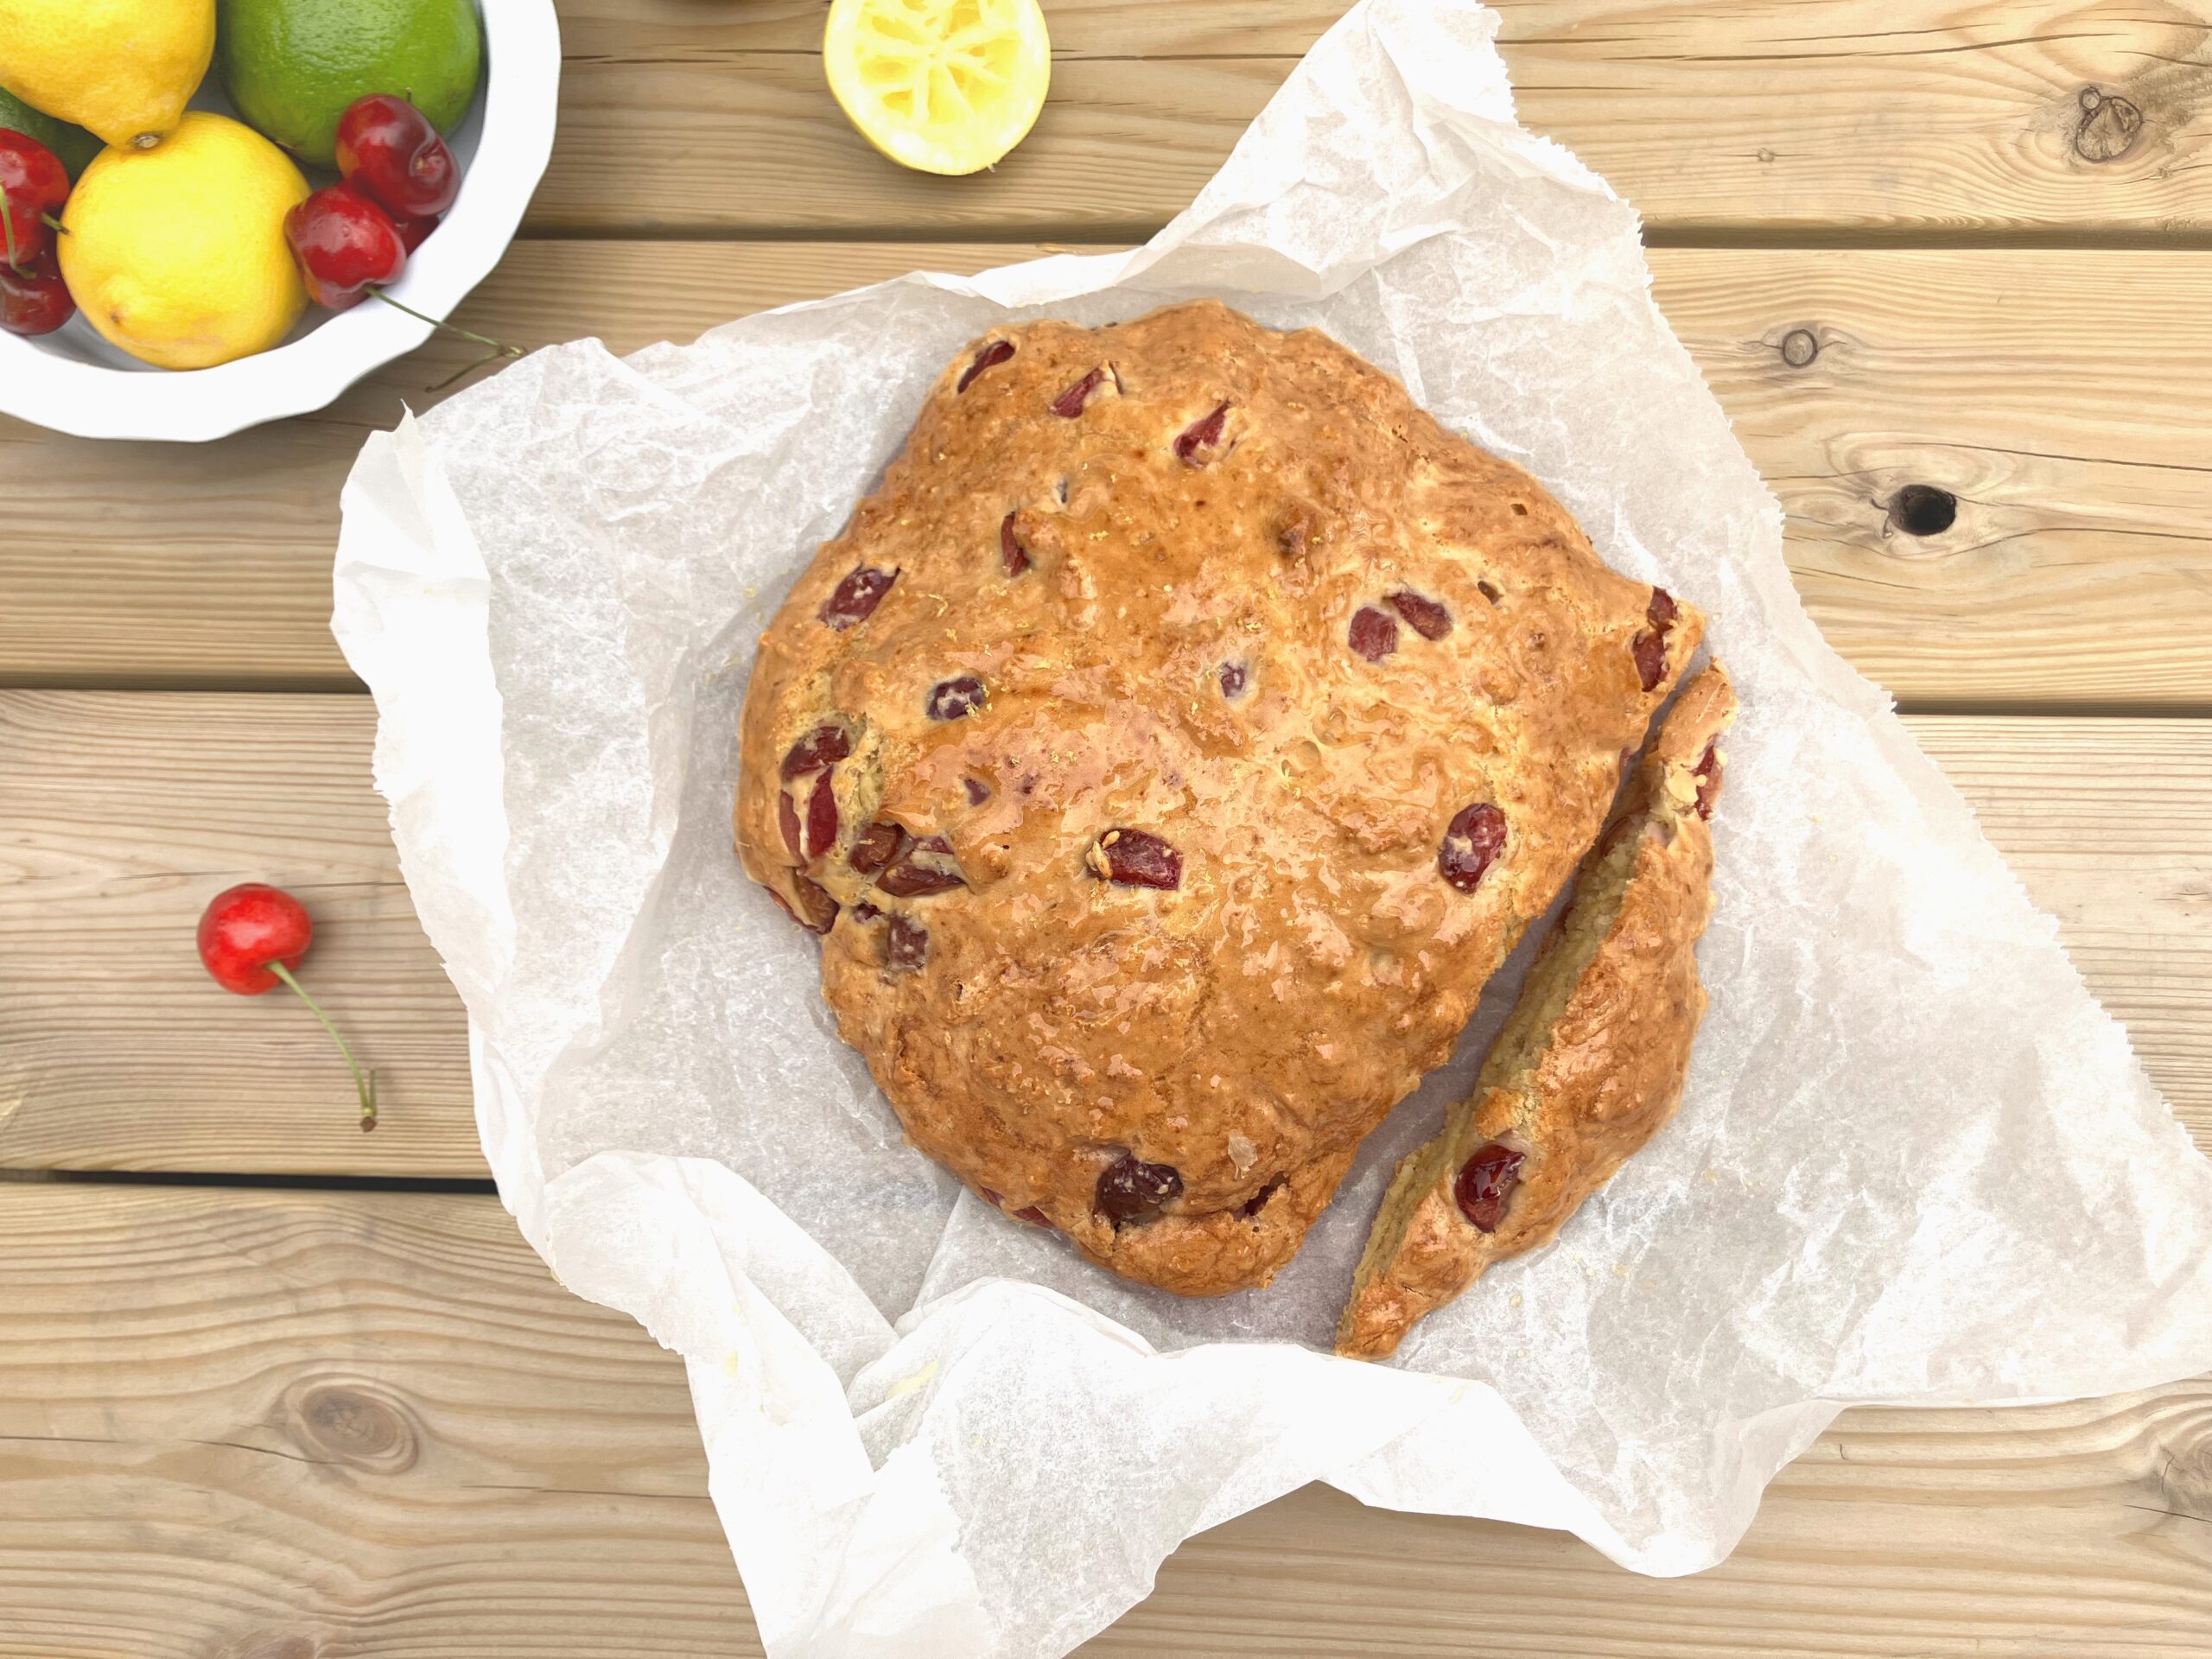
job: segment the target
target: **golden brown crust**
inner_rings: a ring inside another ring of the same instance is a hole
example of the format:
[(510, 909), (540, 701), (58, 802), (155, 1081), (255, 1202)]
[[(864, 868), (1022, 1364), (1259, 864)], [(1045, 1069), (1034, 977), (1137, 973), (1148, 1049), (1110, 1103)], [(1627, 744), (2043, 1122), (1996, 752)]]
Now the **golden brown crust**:
[[(1619, 771), (1700, 638), (1701, 619), (1604, 568), (1570, 517), (1526, 474), (1442, 430), (1394, 381), (1318, 333), (1277, 334), (1208, 302), (1099, 331), (1047, 321), (995, 332), (946, 368), (883, 482), (801, 577), (762, 642), (745, 710), (735, 838), (747, 870), (798, 914), (824, 925), (823, 994), (918, 1147), (1007, 1210), (1049, 1219), (1096, 1261), (1135, 1280), (1197, 1295), (1267, 1282), (1333, 1192), (1360, 1140), (1448, 1051), (1495, 966), (1550, 900), (1603, 821)], [(1439, 852), (1456, 817), (1475, 807), (1502, 815), (1504, 850), (1473, 880), (1478, 822), (1453, 846), (1464, 892), (1446, 879)]]
[[(1694, 947), (1710, 916), (1711, 839), (1705, 816), (1719, 790), (1722, 760), (1716, 742), (1737, 707), (1724, 671), (1715, 664), (1690, 683), (1662, 725), (1605, 838), (1584, 864), (1571, 905), (1552, 933), (1468, 1100), (1454, 1110), (1439, 1137), (1402, 1160), (1382, 1205), (1338, 1332), (1338, 1351), (1359, 1357), (1387, 1357), (1416, 1321), (1462, 1294), (1490, 1264), (1550, 1242), (1580, 1205), (1673, 1116), (1706, 998), (1696, 976)], [(1456, 1186), (1472, 1157), (1496, 1157), (1495, 1147), (1521, 1157), (1508, 1173), (1470, 1185), (1472, 1203), (1497, 1205), (1492, 1231), (1481, 1230), (1462, 1206)]]

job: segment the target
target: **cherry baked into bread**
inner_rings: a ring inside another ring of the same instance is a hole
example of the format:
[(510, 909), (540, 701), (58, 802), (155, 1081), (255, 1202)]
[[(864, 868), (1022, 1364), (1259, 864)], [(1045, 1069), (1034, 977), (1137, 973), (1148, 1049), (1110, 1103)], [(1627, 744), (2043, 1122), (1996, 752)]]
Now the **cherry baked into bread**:
[(746, 868), (822, 940), (823, 994), (918, 1147), (1016, 1220), (1059, 1230), (1092, 1260), (1134, 1280), (1193, 1295), (1264, 1284), (1295, 1250), (1369, 1131), (1448, 1052), (1491, 974), (1599, 834), (1630, 753), (1700, 642), (1702, 619), (1662, 591), (1607, 570), (1571, 517), (1527, 474), (1444, 430), (1394, 380), (1317, 332), (1275, 333), (1214, 302), (1189, 303), (1097, 331), (1048, 321), (993, 331), (944, 369), (881, 484), (800, 577), (761, 642), (745, 707), (734, 834)]
[(1722, 780), (1719, 736), (1737, 711), (1732, 689), (1716, 663), (1687, 685), (1639, 767), (1618, 813), (1579, 874), (1573, 893), (1489, 1053), (1470, 1097), (1452, 1112), (1441, 1135), (1401, 1161), (1378, 1212), (1338, 1333), (1338, 1351), (1363, 1358), (1387, 1357), (1417, 1320), (1461, 1294), (1489, 1265), (1550, 1242), (1579, 1206), (1670, 1119), (1679, 1101), (1706, 998), (1696, 973), (1694, 947), (1711, 914), (1712, 844), (1707, 822)]

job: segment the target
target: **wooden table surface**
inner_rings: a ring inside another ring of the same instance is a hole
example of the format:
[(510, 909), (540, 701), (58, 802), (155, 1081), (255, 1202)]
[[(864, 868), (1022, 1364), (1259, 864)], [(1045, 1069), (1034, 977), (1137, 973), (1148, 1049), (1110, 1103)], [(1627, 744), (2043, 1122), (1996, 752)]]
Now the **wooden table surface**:
[[(463, 360), (434, 344), (317, 414), (203, 448), (85, 443), (0, 419), (0, 1659), (558, 1659), (761, 1652), (711, 1506), (680, 1365), (629, 1323), (557, 1287), (491, 1196), (469, 1112), (462, 1012), (415, 921), (366, 769), (373, 714), (327, 632), (339, 486), (362, 441)], [(1788, 556), (1815, 618), (1856, 665), (1894, 690), (2205, 1147), (2212, 1132), (2212, 10), (2165, 0), (1905, 5), (1899, 0), (1510, 0), (1503, 40), (1527, 123), (1567, 143), (1643, 211), (1661, 299), (1788, 512)], [(1564, 1534), (1379, 1512), (1311, 1488), (1191, 1541), (1165, 1567), (1156, 1594), (1084, 1651), (1103, 1656), (2212, 1656), (2212, 1376), (2124, 1397), (2025, 1410), (1853, 1410), (1776, 1482), (1747, 1540), (1723, 1567), (1681, 1581), (1637, 1579)], [(820, 0), (560, 0), (568, 55), (562, 137), (522, 239), (458, 320), (519, 344), (597, 334), (621, 350), (918, 266), (974, 270), (1053, 245), (1128, 243), (1155, 231), (1205, 179), (1341, 0), (1046, 0), (1057, 48), (1053, 99), (1030, 141), (993, 175), (950, 181), (898, 172), (851, 133), (820, 84)], [(312, 975), (385, 1080), (385, 1128), (359, 1135), (339, 1061), (297, 1010), (226, 997), (198, 974), (191, 923), (213, 891), (255, 877), (302, 892), (322, 924)], [(1917, 482), (1955, 495), (1955, 522), (1921, 537), (1891, 522), (1898, 489)]]

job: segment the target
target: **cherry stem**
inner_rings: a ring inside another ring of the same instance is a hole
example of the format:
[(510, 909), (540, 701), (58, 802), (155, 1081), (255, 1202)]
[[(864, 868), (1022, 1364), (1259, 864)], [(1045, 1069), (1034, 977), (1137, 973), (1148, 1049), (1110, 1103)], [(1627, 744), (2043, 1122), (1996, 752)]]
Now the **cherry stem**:
[[(29, 275), (22, 263), (10, 207), (10, 202), (5, 185), (0, 182), (0, 229), (4, 231), (7, 264), (20, 275)], [(70, 234), (68, 228), (51, 213), (41, 213), (40, 219), (47, 226), (60, 234)]]
[(361, 1106), (361, 1125), (364, 1134), (374, 1130), (378, 1119), (374, 1071), (364, 1072), (334, 1021), (281, 961), (273, 960), (265, 964), (267, 969), (298, 995), (333, 1038), (355, 1080)]
[(453, 334), (486, 348), (486, 355), (460, 370), (427, 391), (440, 391), (488, 364), (503, 359), (518, 359), (525, 354), (522, 348), (511, 346), (454, 324), (429, 316), (393, 298), (382, 289), (372, 283), (365, 291), (393, 308), (442, 331)]

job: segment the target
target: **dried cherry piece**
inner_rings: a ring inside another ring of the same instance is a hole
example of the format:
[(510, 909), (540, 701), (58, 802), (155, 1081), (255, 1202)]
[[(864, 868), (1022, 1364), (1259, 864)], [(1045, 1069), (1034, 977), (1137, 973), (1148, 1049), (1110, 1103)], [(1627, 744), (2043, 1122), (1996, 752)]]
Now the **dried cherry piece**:
[(909, 898), (931, 895), (966, 885), (963, 877), (957, 873), (907, 862), (892, 866), (877, 879), (876, 887), (894, 897)]
[(893, 864), (905, 853), (909, 841), (906, 831), (895, 823), (880, 819), (868, 825), (856, 837), (848, 860), (852, 868), (860, 874), (871, 874)]
[(1217, 670), (1222, 693), (1225, 698), (1233, 700), (1242, 695), (1248, 683), (1248, 669), (1242, 663), (1223, 663)]
[(817, 610), (820, 620), (833, 629), (842, 631), (866, 620), (874, 611), (900, 572), (862, 565), (849, 572)]
[(1695, 810), (1701, 819), (1710, 819), (1713, 807), (1720, 789), (1722, 778), (1716, 741), (1708, 744), (1693, 774), (1699, 781), (1694, 804)]
[(805, 855), (803, 849), (800, 822), (795, 804), (788, 791), (779, 791), (778, 814), (779, 829), (784, 841), (791, 856), (796, 860), (803, 860)]
[(1126, 1151), (1098, 1177), (1094, 1197), (1095, 1210), (1116, 1228), (1150, 1217), (1182, 1193), (1183, 1185), (1179, 1173), (1171, 1166), (1145, 1162)]
[(802, 910), (792, 910), (789, 904), (785, 906), (803, 926), (817, 934), (826, 934), (833, 925), (839, 911), (838, 902), (826, 890), (804, 874), (793, 871), (791, 880), (801, 901)]
[(914, 840), (878, 878), (875, 885), (881, 890), (895, 897), (925, 897), (966, 885), (958, 869), (914, 862), (916, 855), (950, 857), (952, 849), (943, 836), (932, 836)]
[(964, 675), (941, 682), (932, 687), (928, 696), (926, 711), (931, 720), (949, 721), (963, 718), (982, 708), (988, 701), (988, 691), (983, 683), (975, 676)]
[(1462, 809), (1451, 821), (1439, 854), (1438, 869), (1448, 885), (1463, 893), (1474, 892), (1485, 873), (1506, 846), (1508, 826), (1503, 812), (1493, 804), (1479, 801)]
[(819, 857), (831, 848), (836, 840), (840, 822), (830, 774), (825, 771), (820, 777), (810, 798), (805, 823), (805, 856), (810, 860)]
[(1647, 609), (1647, 619), (1652, 627), (1637, 634), (1631, 643), (1631, 655), (1637, 669), (1642, 690), (1648, 692), (1655, 689), (1664, 676), (1666, 663), (1665, 635), (1671, 630), (1678, 614), (1678, 607), (1665, 589), (1654, 587)]
[(1665, 672), (1665, 647), (1663, 638), (1656, 632), (1645, 632), (1637, 633), (1631, 644), (1632, 657), (1638, 673), (1641, 689), (1647, 693), (1653, 690), (1659, 683)]
[(928, 951), (928, 934), (925, 929), (905, 917), (895, 913), (890, 917), (884, 940), (884, 960), (887, 969), (895, 972), (918, 971), (925, 965)]
[(1010, 511), (1002, 520), (1000, 536), (1002, 570), (1008, 579), (1018, 577), (1031, 568), (1031, 558), (1015, 531), (1015, 513)]
[(1038, 1226), (1050, 1228), (1052, 1224), (1049, 1218), (1038, 1205), (1031, 1205), (1010, 1212), (1014, 1218)]
[(1366, 606), (1357, 612), (1351, 621), (1348, 637), (1350, 645), (1354, 652), (1371, 663), (1378, 663), (1397, 651), (1399, 632), (1397, 622), (1383, 611)]
[(929, 896), (965, 886), (964, 878), (957, 872), (909, 863), (893, 866), (877, 879), (876, 887), (893, 897), (912, 898)]
[(1067, 389), (1052, 404), (1052, 413), (1071, 420), (1080, 416), (1090, 397), (1105, 378), (1103, 367), (1095, 367)]
[(963, 374), (956, 386), (956, 395), (963, 393), (983, 372), (1009, 359), (1015, 354), (1016, 347), (1011, 341), (995, 340), (986, 345)]
[(880, 909), (868, 901), (862, 900), (855, 904), (849, 912), (856, 922), (864, 924), (877, 919), (885, 913)]
[(824, 767), (847, 758), (850, 753), (850, 737), (842, 727), (823, 723), (795, 743), (782, 761), (781, 774), (785, 782)]
[(1401, 590), (1388, 596), (1387, 602), (1424, 639), (1433, 642), (1452, 632), (1454, 624), (1449, 611), (1443, 604), (1411, 590)]
[(1105, 831), (1096, 842), (1091, 862), (1095, 870), (1103, 863), (1107, 878), (1116, 884), (1170, 890), (1179, 887), (1182, 856), (1169, 842), (1159, 836), (1142, 830), (1117, 827)]
[(1174, 440), (1173, 448), (1178, 459), (1192, 467), (1202, 467), (1213, 458), (1212, 451), (1217, 448), (1223, 438), (1229, 404), (1225, 400), (1206, 416), (1193, 423)]
[(1477, 1150), (1463, 1166), (1454, 1181), (1453, 1194), (1459, 1209), (1471, 1224), (1485, 1234), (1496, 1232), (1517, 1179), (1517, 1172), (1526, 1155), (1494, 1141)]
[(963, 779), (963, 787), (969, 804), (972, 806), (981, 806), (991, 798), (992, 791), (988, 785), (978, 779), (971, 777)]

